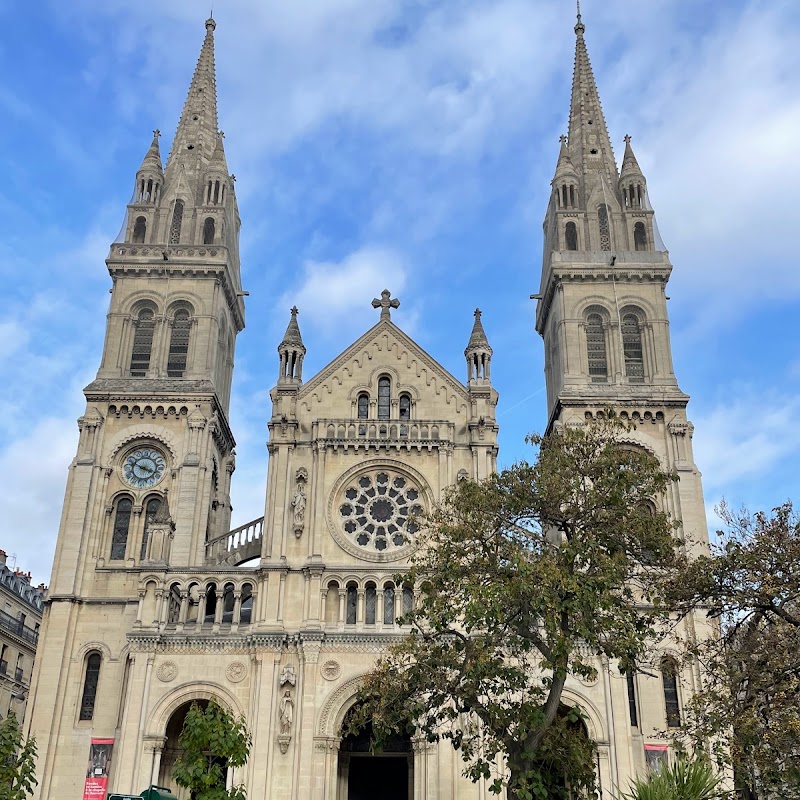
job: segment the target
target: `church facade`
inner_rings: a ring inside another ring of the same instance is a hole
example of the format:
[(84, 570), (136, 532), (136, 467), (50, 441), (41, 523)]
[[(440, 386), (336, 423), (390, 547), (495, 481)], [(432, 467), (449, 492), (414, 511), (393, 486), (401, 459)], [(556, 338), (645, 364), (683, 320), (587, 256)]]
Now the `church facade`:
[[(462, 778), (462, 761), (450, 746), (405, 739), (380, 757), (365, 752), (364, 742), (339, 733), (363, 678), (387, 644), (405, 634), (395, 619), (414, 603), (414, 586), (393, 584), (413, 545), (418, 519), (457, 479), (483, 479), (496, 469), (498, 395), (491, 378), (492, 351), (478, 310), (466, 348), (464, 380), (451, 374), (392, 322), (398, 301), (385, 290), (373, 302), (378, 322), (318, 374), (303, 380), (304, 345), (294, 308), (279, 353), (269, 429), (269, 463), (264, 517), (230, 531), (230, 487), (236, 459), (228, 417), (235, 342), (245, 323), (238, 250), (239, 212), (217, 119), (213, 20), (208, 21), (200, 55), (169, 157), (163, 166), (157, 133), (138, 171), (125, 227), (106, 259), (113, 286), (102, 360), (96, 379), (87, 387), (77, 455), (71, 465), (26, 725), (39, 747), (37, 798), (82, 798), (92, 742), (107, 742), (103, 764), (109, 792), (137, 794), (152, 783), (178, 790), (171, 776), (182, 722), (190, 702), (216, 700), (245, 717), (254, 738), (249, 763), (229, 780), (247, 785), (248, 797), (308, 800), (489, 800), (488, 785)], [(672, 268), (657, 233), (645, 179), (627, 140), (621, 170), (617, 169), (579, 17), (568, 137), (563, 137), (545, 223), (545, 247), (535, 326), (545, 342), (549, 429), (584, 424), (610, 406), (636, 425), (630, 444), (646, 448), (681, 476), (663, 502), (700, 548), (707, 540), (700, 475), (692, 456), (692, 426), (673, 370), (665, 289)], [(670, 757), (659, 732), (675, 725), (699, 675), (673, 668), (668, 646), (648, 673), (621, 675), (614, 664), (601, 663), (594, 683), (569, 679), (564, 699), (585, 709), (587, 732), (598, 744), (598, 776), (604, 800), (651, 764)]]

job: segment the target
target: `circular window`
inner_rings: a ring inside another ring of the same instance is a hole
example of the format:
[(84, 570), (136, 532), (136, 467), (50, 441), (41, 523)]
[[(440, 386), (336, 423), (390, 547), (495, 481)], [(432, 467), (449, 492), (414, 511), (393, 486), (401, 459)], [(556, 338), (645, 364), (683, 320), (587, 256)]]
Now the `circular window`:
[(425, 511), (422, 501), (422, 492), (418, 485), (408, 477), (388, 469), (378, 469), (352, 478), (344, 484), (341, 499), (334, 511), (339, 523), (348, 540), (364, 550), (387, 554), (409, 545), (420, 528), (420, 519)]

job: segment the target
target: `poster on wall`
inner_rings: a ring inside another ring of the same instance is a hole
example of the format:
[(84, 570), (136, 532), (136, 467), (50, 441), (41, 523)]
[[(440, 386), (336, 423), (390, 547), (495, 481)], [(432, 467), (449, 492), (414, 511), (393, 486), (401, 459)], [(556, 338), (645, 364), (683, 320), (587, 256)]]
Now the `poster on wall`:
[(92, 738), (85, 782), (83, 800), (105, 800), (108, 786), (108, 778), (111, 762), (114, 739), (108, 739)]

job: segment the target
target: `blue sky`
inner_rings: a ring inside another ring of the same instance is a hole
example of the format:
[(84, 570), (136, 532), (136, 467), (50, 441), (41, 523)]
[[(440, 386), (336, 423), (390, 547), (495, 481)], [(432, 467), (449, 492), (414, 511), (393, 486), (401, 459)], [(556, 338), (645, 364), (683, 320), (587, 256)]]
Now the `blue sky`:
[[(477, 305), (495, 353), (492, 375), (500, 394), (501, 462), (525, 456), (524, 435), (545, 425), (542, 345), (534, 329), (531, 293), (538, 290), (542, 223), (561, 133), (566, 130), (574, 45), (572, 0), (216, 0), (218, 95), (229, 166), (237, 176), (248, 325), (238, 339), (231, 421), (238, 442), (233, 521), (244, 522), (263, 514), (269, 391), (277, 376), (277, 346), (295, 302), (308, 352), (304, 373), (308, 378), (378, 319), (369, 302), (386, 286), (403, 302), (392, 318), (460, 379), (465, 377), (463, 353)], [(800, 11), (795, 0), (584, 0), (586, 35), (617, 157), (629, 132), (675, 269), (669, 291), (675, 367), (682, 388), (693, 396), (690, 411), (709, 510), (720, 498), (759, 509), (799, 496), (800, 384), (798, 214), (800, 102)], [(0, 469), (7, 495), (0, 544), (40, 581), (49, 575), (67, 471), (77, 443), (76, 419), (83, 411), (82, 390), (99, 364), (110, 283), (103, 261), (122, 222), (136, 172), (155, 127), (163, 130), (162, 153), (168, 150), (203, 36), (206, 7), (189, 0), (43, 0), (26, 4), (0, 0), (0, 101), (2, 153), (0, 266), (6, 293), (0, 312)]]

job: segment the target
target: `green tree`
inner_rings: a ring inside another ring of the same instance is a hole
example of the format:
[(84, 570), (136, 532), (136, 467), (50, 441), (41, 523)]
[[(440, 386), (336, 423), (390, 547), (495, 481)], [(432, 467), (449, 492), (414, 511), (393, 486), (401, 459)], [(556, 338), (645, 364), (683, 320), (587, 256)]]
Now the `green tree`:
[(251, 744), (251, 736), (243, 718), (238, 718), (211, 699), (205, 709), (193, 702), (186, 716), (179, 740), (181, 751), (173, 770), (173, 775), (179, 786), (189, 789), (193, 800), (246, 800), (246, 791), (243, 785), (226, 790), (226, 769), (244, 766), (247, 761)]
[(720, 764), (731, 766), (743, 796), (750, 799), (779, 797), (789, 800), (800, 800), (800, 592), (800, 518), (788, 502), (769, 513), (733, 512), (725, 503), (716, 511), (727, 527), (718, 532), (718, 542), (711, 555), (693, 560), (671, 589), (670, 596), (688, 611), (700, 606), (719, 623), (719, 637), (689, 644), (688, 655), (704, 664), (704, 687), (688, 704), (685, 729), (695, 747), (713, 743), (713, 753)]
[[(535, 463), (519, 463), (481, 483), (459, 482), (429, 517), (408, 573), (395, 579), (418, 587), (415, 609), (404, 618), (413, 631), (389, 651), (366, 680), (362, 693), (365, 703), (350, 721), (350, 731), (371, 720), (377, 748), (390, 733), (414, 728), (430, 741), (449, 740), (466, 761), (465, 774), (473, 780), (488, 777), (496, 794), (506, 782), (509, 798), (559, 797), (594, 788), (593, 745), (581, 732), (580, 709), (564, 707), (562, 694), (568, 675), (592, 679), (601, 660), (617, 660), (621, 669), (632, 668), (655, 639), (668, 615), (661, 592), (662, 581), (679, 568), (673, 522), (654, 506), (674, 478), (663, 471), (654, 455), (620, 441), (626, 428), (612, 420), (576, 429), (568, 428), (547, 437), (529, 437), (538, 450)], [(507, 781), (493, 770), (498, 753), (504, 755), (511, 775)]]
[(0, 724), (0, 800), (24, 800), (30, 795), (37, 783), (35, 776), (36, 745), (33, 737), (23, 740), (22, 733), (13, 711)]
[(713, 800), (727, 796), (720, 788), (721, 780), (706, 758), (699, 757), (694, 759), (680, 758), (673, 766), (666, 766), (644, 778), (635, 781), (629, 792), (620, 796), (620, 800)]

